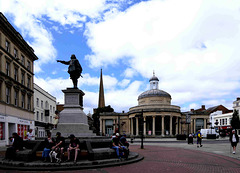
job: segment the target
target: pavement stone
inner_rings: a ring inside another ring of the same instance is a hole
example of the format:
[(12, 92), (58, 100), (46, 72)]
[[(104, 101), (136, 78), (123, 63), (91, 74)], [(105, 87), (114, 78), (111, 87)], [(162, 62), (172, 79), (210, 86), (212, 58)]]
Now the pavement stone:
[[(196, 144), (196, 140), (194, 138), (194, 144), (187, 144), (187, 141), (178, 141), (173, 138), (161, 138), (157, 139), (149, 138), (144, 139), (144, 149), (140, 149), (140, 139), (134, 139), (134, 143), (130, 143), (130, 151), (135, 152), (144, 157), (144, 160), (134, 163), (125, 165), (121, 165), (109, 167), (93, 167), (89, 169), (81, 170), (71, 170), (57, 171), (60, 173), (76, 172), (97, 173), (112, 173), (110, 172), (119, 173), (127, 172), (148, 173), (162, 172), (164, 173), (168, 172), (173, 173), (240, 173), (240, 144), (237, 148), (237, 152), (234, 156), (231, 152), (230, 144), (227, 138), (214, 140), (203, 140), (203, 147), (197, 148)], [(15, 173), (15, 170), (8, 170), (7, 173)], [(46, 173), (50, 171), (41, 171), (41, 173)], [(24, 171), (16, 171), (19, 172), (26, 172)]]

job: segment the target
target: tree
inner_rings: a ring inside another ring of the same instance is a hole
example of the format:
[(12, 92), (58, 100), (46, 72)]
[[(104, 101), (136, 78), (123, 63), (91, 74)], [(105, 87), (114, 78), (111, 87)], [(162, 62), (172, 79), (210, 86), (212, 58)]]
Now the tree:
[(100, 117), (100, 113), (107, 112), (114, 112), (114, 111), (113, 107), (112, 109), (110, 105), (100, 108), (97, 108), (95, 113), (92, 115), (94, 121), (93, 124), (94, 128), (95, 126), (94, 133), (96, 133), (98, 135), (100, 135), (100, 120), (99, 122)]
[(231, 125), (233, 129), (240, 129), (240, 124), (239, 113), (235, 108), (232, 116)]

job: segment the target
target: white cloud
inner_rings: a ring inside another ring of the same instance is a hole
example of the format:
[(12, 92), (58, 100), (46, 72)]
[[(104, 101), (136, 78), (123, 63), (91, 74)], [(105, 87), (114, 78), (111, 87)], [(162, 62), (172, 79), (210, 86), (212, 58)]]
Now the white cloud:
[(88, 23), (85, 34), (88, 38), (88, 44), (94, 52), (85, 57), (93, 67), (97, 67), (111, 65), (124, 61), (129, 63), (124, 73), (126, 77), (132, 77), (135, 72), (149, 79), (152, 75), (152, 70), (155, 70), (156, 74), (160, 79), (160, 88), (170, 93), (173, 98), (173, 103), (182, 104), (186, 102), (200, 101), (202, 99), (219, 99), (233, 95), (240, 85), (239, 81), (240, 75), (238, 65), (240, 62), (239, 54), (240, 36), (240, 27), (239, 23), (240, 19), (239, 11), (240, 5), (240, 1), (233, 1), (230, 3), (226, 0), (220, 1), (196, 1), (186, 0), (180, 1), (176, 0), (158, 1), (152, 1), (142, 2), (133, 6), (124, 12), (114, 11), (106, 16), (104, 21), (96, 23)]
[[(34, 49), (36, 54), (39, 58), (39, 60), (35, 62), (35, 73), (42, 72), (41, 66), (44, 64), (51, 63), (55, 60), (57, 55), (57, 51), (53, 45), (54, 39), (52, 36), (51, 31), (47, 29), (43, 22), (44, 21), (50, 24), (52, 22), (56, 22), (63, 26), (69, 25), (74, 28), (84, 27), (82, 23), (86, 22), (86, 17), (95, 18), (100, 17), (100, 13), (110, 7), (110, 5), (106, 4), (104, 0), (96, 0), (86, 1), (71, 0), (67, 1), (63, 0), (40, 0), (42, 1), (34, 0), (7, 0), (9, 1), (0, 0), (0, 11), (4, 13), (9, 14), (13, 19), (14, 23), (23, 35), (24, 39), (31, 40), (29, 43)], [(60, 33), (61, 33), (58, 26), (52, 26), (52, 29)], [(73, 34), (73, 30), (69, 31)]]

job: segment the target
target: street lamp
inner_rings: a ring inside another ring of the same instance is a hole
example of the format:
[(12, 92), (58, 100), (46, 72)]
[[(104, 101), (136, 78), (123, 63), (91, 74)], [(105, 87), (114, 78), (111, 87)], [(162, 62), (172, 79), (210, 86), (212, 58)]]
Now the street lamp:
[(141, 127), (141, 149), (144, 149), (143, 143), (144, 133), (143, 135), (144, 128), (144, 124), (145, 122), (143, 116), (143, 111), (142, 109), (141, 113), (137, 114), (138, 115), (134, 116), (139, 118), (139, 122)]

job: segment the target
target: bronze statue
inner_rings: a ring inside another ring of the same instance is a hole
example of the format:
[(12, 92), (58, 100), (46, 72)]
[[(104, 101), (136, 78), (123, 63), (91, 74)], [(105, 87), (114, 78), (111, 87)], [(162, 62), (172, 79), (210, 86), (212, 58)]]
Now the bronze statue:
[(70, 61), (66, 61), (58, 60), (56, 61), (66, 65), (69, 65), (68, 70), (69, 75), (70, 73), (70, 78), (71, 78), (73, 82), (74, 88), (77, 88), (78, 79), (81, 75), (82, 78), (81, 74), (82, 72), (82, 68), (79, 62), (74, 54), (72, 56), (71, 54), (71, 59)]

